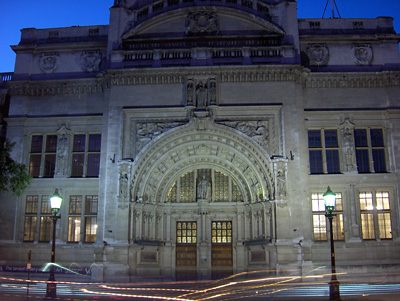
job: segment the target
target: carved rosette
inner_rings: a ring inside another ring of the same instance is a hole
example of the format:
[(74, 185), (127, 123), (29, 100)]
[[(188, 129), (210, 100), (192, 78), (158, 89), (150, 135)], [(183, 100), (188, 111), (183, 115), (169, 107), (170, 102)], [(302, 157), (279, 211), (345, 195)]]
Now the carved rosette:
[(353, 47), (353, 51), (354, 57), (358, 65), (369, 65), (371, 62), (373, 58), (373, 52), (371, 47), (370, 44), (354, 44)]
[(54, 52), (56, 53), (42, 53), (42, 54), (39, 60), (39, 66), (43, 73), (51, 73), (55, 71), (58, 67), (59, 63), (59, 57), (58, 53)]
[(198, 12), (191, 12), (187, 15), (186, 22), (186, 29), (185, 31), (186, 35), (217, 35), (219, 32), (219, 27), (217, 15), (216, 13), (207, 11), (200, 11)]
[(82, 70), (86, 72), (94, 72), (99, 70), (99, 68), (101, 61), (101, 52), (98, 50), (94, 51), (84, 51), (81, 56), (80, 61)]
[(322, 65), (327, 63), (329, 58), (329, 52), (328, 48), (326, 44), (310, 44), (307, 49), (307, 55), (310, 59), (310, 63), (315, 64)]

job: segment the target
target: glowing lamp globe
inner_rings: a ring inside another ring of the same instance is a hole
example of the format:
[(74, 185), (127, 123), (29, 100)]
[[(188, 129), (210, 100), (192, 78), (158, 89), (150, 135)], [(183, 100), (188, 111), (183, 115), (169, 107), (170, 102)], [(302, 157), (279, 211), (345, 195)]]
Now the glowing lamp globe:
[(329, 186), (328, 186), (327, 190), (323, 195), (325, 205), (326, 209), (328, 212), (332, 212), (335, 206), (336, 202), (336, 194), (331, 190)]
[(50, 197), (50, 205), (53, 211), (58, 212), (60, 210), (62, 201), (64, 199), (59, 195), (58, 190), (59, 189), (56, 189), (54, 194)]

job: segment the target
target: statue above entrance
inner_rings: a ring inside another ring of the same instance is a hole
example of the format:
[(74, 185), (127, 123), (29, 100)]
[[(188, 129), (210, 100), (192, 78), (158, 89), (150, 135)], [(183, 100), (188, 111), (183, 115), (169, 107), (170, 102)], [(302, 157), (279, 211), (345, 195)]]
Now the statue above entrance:
[(197, 200), (210, 200), (211, 198), (211, 185), (209, 181), (205, 178), (205, 176), (204, 174), (202, 178), (199, 182), (197, 188)]

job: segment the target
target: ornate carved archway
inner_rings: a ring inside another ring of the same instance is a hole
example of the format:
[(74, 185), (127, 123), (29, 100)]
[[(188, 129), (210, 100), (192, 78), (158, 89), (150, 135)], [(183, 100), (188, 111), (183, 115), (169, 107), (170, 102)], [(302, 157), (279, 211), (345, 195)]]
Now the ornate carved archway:
[(188, 170), (200, 167), (215, 167), (229, 174), (236, 182), (245, 202), (254, 202), (272, 199), (275, 194), (275, 187), (272, 162), (266, 150), (244, 134), (227, 126), (214, 123), (210, 117), (194, 117), (188, 124), (174, 128), (156, 137), (142, 149), (136, 158), (131, 171), (131, 200), (136, 201), (140, 199), (144, 202), (156, 204), (165, 201), (168, 190), (175, 179)]

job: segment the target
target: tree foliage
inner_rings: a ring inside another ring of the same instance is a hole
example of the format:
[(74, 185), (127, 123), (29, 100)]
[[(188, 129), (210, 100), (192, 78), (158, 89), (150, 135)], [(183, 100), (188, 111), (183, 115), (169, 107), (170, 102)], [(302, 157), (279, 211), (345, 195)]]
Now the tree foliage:
[(12, 150), (16, 143), (10, 143), (7, 141), (0, 143), (0, 192), (11, 191), (19, 197), (25, 189), (30, 183), (32, 178), (29, 176), (27, 167), (23, 164), (16, 162), (11, 158), (10, 154)]

